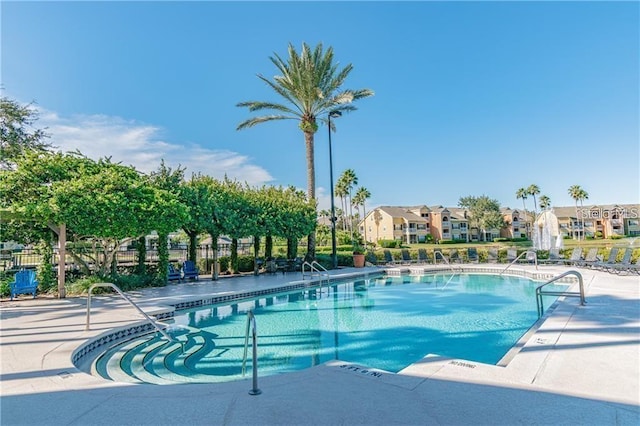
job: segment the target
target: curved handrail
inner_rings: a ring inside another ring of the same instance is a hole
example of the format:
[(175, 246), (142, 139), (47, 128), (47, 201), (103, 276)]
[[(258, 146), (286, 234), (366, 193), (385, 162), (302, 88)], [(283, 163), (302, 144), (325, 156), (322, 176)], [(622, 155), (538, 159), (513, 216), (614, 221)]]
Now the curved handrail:
[(309, 271), (311, 277), (315, 271), (317, 273), (320, 275), (324, 275), (328, 277), (328, 272), (326, 268), (325, 268), (320, 264), (316, 261), (315, 260), (311, 262), (312, 263), (305, 261), (303, 264), (301, 269), (304, 280), (305, 274), (305, 266), (309, 266)]
[(499, 275), (501, 275), (514, 264), (521, 258), (525, 255), (529, 255), (532, 254), (535, 262), (535, 267), (537, 271), (538, 267), (538, 262), (537, 255), (536, 251), (531, 250), (527, 250), (519, 255), (502, 271), (501, 271)]
[[(543, 302), (542, 295), (552, 295), (574, 297), (580, 297), (580, 303), (583, 307), (586, 303), (584, 292), (584, 287), (582, 275), (577, 271), (573, 270), (569, 270), (555, 277), (541, 285), (536, 288), (536, 297), (538, 312), (538, 316), (541, 317), (544, 311)], [(547, 285), (559, 280), (568, 275), (574, 275), (578, 278), (579, 284), (579, 293), (562, 291), (560, 292), (547, 291), (543, 291), (542, 288)]]
[(242, 367), (242, 374), (245, 375), (246, 371), (246, 366), (248, 347), (249, 332), (251, 331), (252, 335), (252, 388), (249, 392), (250, 395), (257, 395), (261, 394), (261, 390), (258, 387), (258, 374), (257, 351), (257, 333), (255, 316), (252, 310), (247, 311), (247, 323), (246, 327), (244, 351)]
[[(452, 271), (453, 272), (455, 273), (456, 271), (449, 261), (444, 255), (441, 251), (435, 250), (434, 251), (434, 264), (436, 263), (438, 255), (439, 254), (441, 258), (449, 267)], [(462, 271), (462, 268), (460, 268), (460, 271)]]
[(181, 343), (169, 335), (161, 328), (157, 324), (152, 318), (148, 315), (136, 304), (127, 297), (115, 284), (109, 283), (95, 283), (89, 288), (87, 302), (87, 309), (85, 331), (90, 330), (90, 319), (91, 297), (92, 292), (94, 288), (99, 287), (109, 287), (113, 289), (144, 316), (147, 321), (151, 324), (166, 338), (171, 342), (176, 342)]

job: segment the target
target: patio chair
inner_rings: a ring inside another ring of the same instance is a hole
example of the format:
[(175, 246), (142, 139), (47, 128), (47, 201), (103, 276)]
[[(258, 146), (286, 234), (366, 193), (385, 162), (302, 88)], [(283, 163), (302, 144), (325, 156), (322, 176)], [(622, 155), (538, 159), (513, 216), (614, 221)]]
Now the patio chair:
[(394, 260), (394, 259), (392, 254), (391, 254), (390, 250), (385, 250), (383, 251), (384, 257), (384, 264), (386, 265), (390, 265), (398, 263)]
[(619, 274), (621, 272), (626, 270), (630, 267), (631, 263), (631, 257), (633, 253), (633, 248), (627, 247), (620, 262), (609, 265), (604, 268), (607, 272)]
[(601, 261), (593, 263), (592, 268), (594, 268), (600, 270), (605, 270), (612, 265), (616, 263), (616, 259), (619, 251), (619, 247), (613, 247), (610, 251), (606, 262)]
[(433, 263), (432, 262), (432, 260), (425, 249), (418, 249), (418, 263), (423, 264)]
[(177, 269), (170, 263), (169, 263), (168, 267), (168, 271), (167, 280), (170, 281), (180, 281), (182, 280), (181, 271)]
[(599, 259), (598, 254), (598, 248), (590, 248), (586, 256), (582, 259), (578, 260), (573, 263), (573, 265), (583, 267), (590, 267), (601, 260)]
[(479, 262), (479, 258), (478, 253), (476, 248), (467, 248), (467, 258), (469, 262), (477, 263)]
[(549, 248), (548, 258), (546, 259), (539, 260), (539, 263), (550, 264), (562, 264), (564, 260), (564, 259), (560, 254), (560, 249), (558, 248), (551, 248), (550, 250)]
[(488, 253), (487, 262), (490, 263), (498, 263), (499, 257), (497, 248), (490, 248), (488, 249)]
[[(567, 265), (577, 265), (582, 259), (583, 249), (579, 247), (575, 247), (573, 250), (571, 255), (569, 259), (567, 259), (563, 260), (563, 263)], [(596, 248), (595, 253), (597, 256), (597, 250)]]
[(401, 252), (402, 260), (402, 264), (407, 265), (408, 265), (414, 262), (413, 261), (409, 252), (407, 249), (402, 249)]
[(194, 262), (188, 260), (183, 263), (182, 269), (183, 273), (183, 277), (185, 280), (188, 279), (193, 279), (198, 280), (199, 278), (199, 271)]
[(33, 270), (26, 270), (24, 269), (17, 272), (14, 277), (14, 281), (10, 283), (10, 300), (13, 300), (14, 297), (21, 294), (32, 294), (35, 300), (38, 284), (39, 284), (36, 278), (36, 272)]

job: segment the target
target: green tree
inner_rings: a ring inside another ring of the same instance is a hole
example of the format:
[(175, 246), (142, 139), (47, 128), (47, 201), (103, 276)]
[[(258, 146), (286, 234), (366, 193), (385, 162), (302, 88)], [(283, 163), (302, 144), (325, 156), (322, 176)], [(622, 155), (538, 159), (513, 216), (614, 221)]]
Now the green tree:
[(500, 205), (498, 201), (485, 195), (477, 197), (475, 196), (469, 196), (460, 198), (458, 205), (463, 208), (468, 209), (470, 226), (477, 228), (480, 232), (480, 240), (486, 240), (486, 234), (488, 230), (495, 229), (500, 230), (504, 225), (504, 220), (500, 210)]
[[(364, 187), (360, 187), (356, 193), (353, 199), (354, 203), (358, 206), (362, 206), (363, 210), (363, 217), (362, 215), (363, 220), (366, 219), (366, 200), (371, 197), (371, 193)], [(367, 236), (366, 223), (364, 223), (364, 237), (365, 245), (367, 242)]]
[[(184, 169), (178, 167), (175, 171), (166, 166), (163, 159), (159, 168), (150, 174), (150, 182), (157, 188), (165, 192), (167, 196), (164, 201), (173, 204), (172, 209), (156, 212), (159, 216), (156, 220), (155, 230), (158, 232), (158, 257), (159, 259), (157, 272), (159, 281), (165, 285), (168, 281), (169, 252), (168, 248), (169, 242), (169, 234), (177, 230), (182, 226), (190, 219), (188, 207), (180, 202), (180, 194), (181, 185), (184, 180)], [(142, 270), (141, 266), (138, 270)]]
[(46, 134), (44, 129), (35, 128), (34, 125), (38, 119), (38, 114), (31, 104), (27, 105), (21, 105), (17, 102), (2, 96), (0, 99), (0, 170), (11, 170), (15, 165), (16, 159), (26, 152), (40, 152), (48, 150), (51, 146), (46, 140), (49, 136)]
[[(323, 51), (323, 44), (318, 44), (313, 50), (304, 42), (299, 54), (291, 43), (288, 48), (288, 57), (286, 61), (276, 54), (269, 58), (280, 74), (271, 80), (259, 74), (259, 78), (285, 100), (284, 104), (274, 102), (254, 101), (241, 102), (236, 106), (248, 108), (250, 112), (269, 110), (275, 113), (251, 118), (239, 124), (237, 130), (244, 129), (267, 121), (284, 120), (295, 120), (299, 122), (299, 128), (303, 132), (306, 150), (307, 178), (307, 194), (309, 202), (316, 205), (316, 194), (314, 153), (314, 136), (318, 129), (318, 120), (325, 122), (329, 112), (333, 111), (348, 112), (356, 109), (352, 102), (373, 95), (373, 91), (366, 89), (353, 90), (341, 88), (354, 66), (349, 64), (340, 70), (334, 62), (334, 53), (331, 47)], [(312, 260), (315, 256), (315, 234), (309, 234), (307, 257)]]

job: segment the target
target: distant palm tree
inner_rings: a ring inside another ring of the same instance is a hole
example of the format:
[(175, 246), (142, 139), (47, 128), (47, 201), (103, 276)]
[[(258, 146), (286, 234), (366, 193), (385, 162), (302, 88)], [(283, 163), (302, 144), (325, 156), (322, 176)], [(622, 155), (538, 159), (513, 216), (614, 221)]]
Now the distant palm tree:
[(358, 179), (353, 169), (346, 169), (342, 174), (340, 178), (344, 183), (345, 187), (346, 185), (348, 199), (347, 204), (349, 208), (349, 230), (353, 240), (353, 216), (352, 205), (353, 207), (352, 198), (352, 191), (354, 186), (358, 184)]
[[(576, 216), (576, 220), (578, 220), (579, 216), (578, 211), (578, 201), (581, 200), (582, 194), (585, 191), (578, 185), (573, 185), (568, 188), (568, 192), (570, 196), (574, 199), (575, 203)], [(572, 226), (573, 234), (573, 238), (575, 239), (576, 238), (576, 234), (574, 226)], [(578, 236), (579, 238), (579, 233)]]
[[(313, 50), (304, 42), (299, 54), (291, 43), (288, 47), (288, 57), (286, 61), (276, 54), (269, 58), (280, 73), (271, 80), (258, 73), (258, 77), (286, 101), (285, 104), (260, 101), (250, 101), (238, 103), (238, 107), (247, 107), (250, 112), (270, 110), (276, 113), (251, 118), (239, 124), (237, 130), (245, 129), (264, 122), (278, 120), (295, 120), (299, 122), (299, 127), (304, 134), (306, 149), (307, 177), (307, 195), (310, 202), (315, 203), (316, 195), (314, 153), (314, 136), (318, 129), (318, 120), (326, 123), (325, 117), (332, 111), (349, 112), (357, 109), (351, 102), (374, 95), (370, 89), (340, 89), (353, 68), (350, 63), (340, 70), (335, 62), (333, 50), (330, 46), (324, 51), (321, 42)], [(308, 235), (308, 246), (307, 259), (315, 259), (315, 233)]]
[(334, 188), (334, 197), (339, 197), (341, 202), (341, 211), (342, 229), (346, 232), (346, 226), (347, 221), (346, 214), (346, 197), (348, 193), (348, 190), (346, 182), (343, 179), (339, 178)]
[(584, 216), (584, 208), (583, 201), (588, 198), (588, 193), (583, 189), (582, 188), (579, 192), (579, 199), (581, 206), (582, 213), (580, 216), (583, 233), (583, 240), (585, 236), (584, 223), (585, 214)]
[(540, 190), (538, 186), (534, 184), (531, 184), (526, 190), (528, 195), (532, 195), (533, 196), (534, 204), (534, 219), (537, 215), (537, 208), (536, 195), (540, 193)]
[(540, 198), (540, 207), (545, 210), (550, 207), (551, 203), (551, 201), (549, 197), (545, 195), (542, 195)]
[[(363, 214), (362, 216), (363, 220), (366, 220), (366, 209), (365, 204), (367, 199), (371, 198), (371, 193), (364, 187), (360, 187), (353, 198), (353, 202), (357, 205), (361, 205), (363, 208)], [(366, 226), (366, 221), (364, 224), (364, 238), (365, 244), (367, 243)]]
[(522, 199), (523, 205), (523, 213), (526, 227), (529, 228), (527, 224), (528, 224), (528, 216), (526, 212), (526, 208), (525, 201), (527, 199), (528, 193), (526, 188), (521, 188), (517, 190), (516, 194), (516, 198), (518, 199)]

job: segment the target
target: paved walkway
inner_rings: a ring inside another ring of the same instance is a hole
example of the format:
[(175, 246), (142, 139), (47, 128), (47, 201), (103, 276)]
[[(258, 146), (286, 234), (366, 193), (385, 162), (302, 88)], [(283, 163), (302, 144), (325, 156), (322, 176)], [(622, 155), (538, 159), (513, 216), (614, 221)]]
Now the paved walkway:
[[(86, 298), (51, 299), (43, 297), (1, 302), (1, 390), (0, 424), (5, 425), (170, 425), (175, 424), (250, 425), (360, 425), (480, 425), (545, 424), (640, 425), (640, 276), (618, 276), (582, 269), (588, 304), (581, 308), (574, 297), (562, 301), (539, 328), (530, 334), (520, 350), (505, 367), (430, 356), (397, 374), (392, 374), (337, 361), (299, 372), (261, 378), (259, 384), (262, 395), (249, 396), (250, 380), (222, 384), (134, 385), (109, 382), (77, 370), (70, 361), (73, 351), (86, 340), (111, 328), (140, 320), (139, 315), (128, 305), (114, 296), (99, 296), (92, 299), (91, 331), (85, 331)], [(282, 285), (295, 274), (271, 276), (228, 278), (215, 282), (203, 281), (132, 292), (131, 297), (151, 312), (170, 300), (196, 298), (204, 294), (221, 294)], [(545, 266), (541, 270), (555, 274), (565, 269)]]

